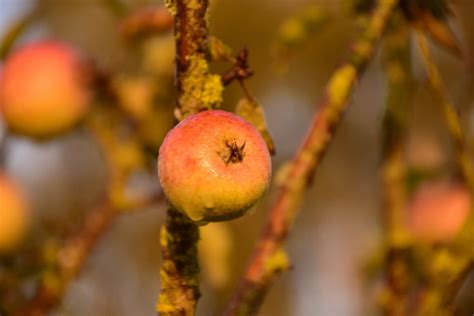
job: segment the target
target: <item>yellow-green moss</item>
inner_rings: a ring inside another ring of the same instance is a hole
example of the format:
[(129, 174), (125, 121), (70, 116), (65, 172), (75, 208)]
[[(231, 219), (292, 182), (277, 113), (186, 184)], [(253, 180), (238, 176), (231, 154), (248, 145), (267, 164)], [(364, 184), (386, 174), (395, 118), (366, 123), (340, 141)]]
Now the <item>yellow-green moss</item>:
[(286, 253), (283, 249), (277, 249), (272, 255), (265, 263), (265, 269), (268, 274), (272, 274), (279, 271), (287, 270), (289, 268), (290, 262), (289, 264), (289, 259)]
[(177, 12), (177, 9), (176, 0), (165, 0), (164, 2), (165, 6), (169, 11), (171, 15), (175, 16)]
[(183, 74), (182, 87), (183, 94), (179, 100), (180, 107), (180, 117), (177, 119), (181, 119), (192, 113), (195, 113), (204, 110), (219, 107), (222, 101), (222, 96), (223, 86), (219, 77), (221, 76), (210, 74), (208, 64), (204, 58), (193, 56), (190, 61), (190, 64), (187, 72)]
[[(193, 226), (185, 217), (176, 212), (170, 211), (166, 225), (161, 228), (160, 235), (160, 242), (163, 253), (163, 260), (160, 272), (161, 284), (161, 291), (156, 309), (160, 315), (194, 315), (195, 304), (200, 294), (198, 288), (199, 280), (196, 243), (199, 238), (198, 232), (198, 228)], [(177, 229), (182, 233), (178, 238), (172, 233)]]
[(335, 104), (339, 105), (344, 103), (350, 90), (349, 86), (353, 85), (356, 74), (356, 69), (351, 65), (345, 65), (336, 72), (332, 78), (328, 85), (327, 91), (329, 99)]

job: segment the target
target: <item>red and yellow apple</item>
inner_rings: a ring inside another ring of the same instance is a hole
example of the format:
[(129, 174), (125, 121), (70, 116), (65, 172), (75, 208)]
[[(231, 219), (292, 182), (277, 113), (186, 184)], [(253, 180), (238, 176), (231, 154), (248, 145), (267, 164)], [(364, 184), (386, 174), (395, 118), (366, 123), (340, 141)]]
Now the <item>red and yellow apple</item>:
[(0, 253), (8, 252), (16, 247), (22, 240), (27, 230), (28, 224), (28, 218), (29, 218), (24, 197), (19, 187), (6, 175), (0, 172)]
[(469, 190), (464, 185), (447, 181), (439, 181), (437, 182), (428, 182), (420, 186), (414, 194), (408, 206), (408, 227), (413, 236), (419, 240), (430, 243), (437, 242), (450, 242), (460, 230), (468, 217), (472, 206)]
[(235, 114), (219, 110), (209, 110), (188, 117), (180, 123), (167, 134), (160, 148), (158, 163), (159, 178), (163, 189), (169, 201), (174, 208), (188, 216), (194, 222), (203, 223), (233, 219), (242, 215), (261, 199), (269, 184), (271, 176), (271, 159), (265, 142), (255, 127)]
[(6, 60), (0, 75), (0, 110), (9, 128), (17, 133), (36, 138), (42, 138), (53, 136), (70, 128), (80, 120), (87, 111), (90, 98), (87, 82), (83, 75), (81, 59), (74, 49), (65, 44), (51, 41), (42, 41), (27, 45), (13, 52)]

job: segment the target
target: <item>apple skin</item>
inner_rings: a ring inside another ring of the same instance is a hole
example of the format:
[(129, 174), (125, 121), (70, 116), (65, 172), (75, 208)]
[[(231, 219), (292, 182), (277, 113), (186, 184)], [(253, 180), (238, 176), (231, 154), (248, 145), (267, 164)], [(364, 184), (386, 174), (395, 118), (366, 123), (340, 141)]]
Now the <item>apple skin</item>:
[(28, 227), (29, 218), (24, 197), (19, 187), (6, 175), (0, 172), (0, 253), (5, 253), (15, 249), (23, 239)]
[(468, 217), (472, 207), (472, 205), (468, 188), (461, 184), (448, 181), (438, 181), (436, 182), (428, 182), (420, 186), (414, 194), (409, 204), (408, 211), (408, 227), (413, 236), (417, 239), (428, 243), (449, 242), (453, 239), (460, 230)]
[(208, 110), (188, 117), (180, 123), (167, 134), (160, 148), (158, 163), (158, 168), (160, 183), (169, 201), (174, 208), (185, 214), (193, 221), (199, 224), (204, 224), (208, 222), (230, 220), (241, 216), (261, 199), (269, 185), (271, 177), (271, 159), (265, 142), (257, 129), (245, 120), (234, 114), (219, 110)]
[(60, 42), (48, 41), (41, 41), (32, 43), (20, 48), (9, 55), (0, 74), (0, 110), (10, 130), (26, 136), (40, 139), (54, 136), (69, 129), (79, 121), (87, 111), (90, 99), (87, 81), (84, 75), (80, 56), (69, 46)]

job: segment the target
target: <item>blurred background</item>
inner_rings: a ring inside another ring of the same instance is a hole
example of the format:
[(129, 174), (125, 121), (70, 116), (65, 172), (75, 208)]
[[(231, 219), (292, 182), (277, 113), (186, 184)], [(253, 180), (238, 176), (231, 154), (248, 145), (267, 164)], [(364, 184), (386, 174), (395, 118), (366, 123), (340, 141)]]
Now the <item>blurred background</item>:
[[(386, 88), (379, 52), (360, 81), (340, 128), (305, 199), (286, 246), (293, 264), (292, 270), (278, 278), (265, 301), (261, 315), (376, 315), (373, 290), (364, 274), (364, 267), (381, 240), (380, 209), (380, 134)], [(311, 0), (211, 0), (210, 31), (236, 51), (246, 46), (249, 50), (249, 63), (255, 74), (247, 83), (264, 108), (269, 130), (275, 142), (274, 175), (284, 162), (292, 157), (307, 129), (330, 74), (348, 54), (349, 45), (358, 33), (360, 24), (350, 11), (349, 0)], [(173, 40), (171, 31), (126, 41), (118, 30), (122, 16), (107, 1), (89, 0), (0, 0), (0, 37), (22, 16), (34, 12), (36, 18), (14, 47), (40, 39), (55, 39), (69, 43), (94, 61), (95, 67), (115, 76), (117, 85), (138, 78), (151, 78), (160, 85), (154, 92), (164, 119), (150, 123), (156, 132), (147, 146), (149, 168), (132, 173), (129, 190), (157, 190), (159, 185), (154, 170), (154, 155), (164, 134), (173, 125)], [(26, 243), (16, 256), (28, 259), (27, 253), (39, 245), (57, 247), (69, 232), (79, 225), (87, 212), (97, 204), (106, 186), (106, 158), (87, 128), (79, 127), (63, 135), (41, 142), (13, 134), (3, 137), (5, 169), (22, 185), (31, 208), (33, 224)], [(165, 217), (166, 206), (162, 204), (121, 214), (97, 244), (78, 278), (71, 283), (63, 302), (51, 315), (153, 315), (159, 288), (160, 251), (159, 246), (159, 230)], [(244, 268), (265, 219), (265, 210), (272, 198), (271, 192), (254, 213), (224, 224), (211, 224), (204, 228), (201, 249), (203, 264), (202, 298), (198, 310), (198, 315), (211, 315), (221, 310)], [(416, 83), (407, 154), (410, 164), (422, 168), (443, 168), (453, 163), (452, 149), (440, 110), (428, 88), (417, 48), (413, 46), (413, 71)], [(474, 157), (473, 113), (474, 39), (474, 0), (457, 0), (451, 5), (457, 19), (452, 27), (465, 53), (464, 61), (433, 45), (434, 56), (454, 100), (462, 109), (464, 123), (472, 131), (468, 135), (471, 157)], [(320, 10), (324, 21), (296, 50), (282, 61), (274, 56), (281, 26), (288, 18), (310, 9)], [(28, 270), (28, 281), (17, 287), (2, 288), (3, 309), (18, 304), (14, 296), (31, 296), (39, 272), (26, 264), (15, 263)], [(243, 94), (238, 85), (234, 82), (224, 90), (224, 108), (231, 111)], [(474, 310), (472, 276), (458, 300), (471, 314)], [(143, 0), (123, 0), (129, 11), (146, 6), (163, 5), (161, 1)], [(211, 70), (222, 74), (230, 66), (217, 62)]]

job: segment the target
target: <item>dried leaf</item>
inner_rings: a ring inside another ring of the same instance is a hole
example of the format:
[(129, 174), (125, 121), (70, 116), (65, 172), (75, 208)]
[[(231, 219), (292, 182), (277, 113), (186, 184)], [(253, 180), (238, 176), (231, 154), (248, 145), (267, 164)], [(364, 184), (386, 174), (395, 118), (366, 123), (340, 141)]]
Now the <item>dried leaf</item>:
[(420, 16), (419, 22), (420, 26), (437, 44), (459, 56), (462, 54), (458, 43), (453, 32), (448, 24), (446, 20), (442, 20), (438, 19), (433, 15), (429, 12), (423, 12)]
[(269, 151), (273, 156), (275, 153), (275, 149), (274, 144), (272, 138), (267, 129), (267, 127), (263, 109), (260, 104), (259, 104), (254, 101), (247, 98), (242, 98), (238, 103), (236, 109), (236, 113), (256, 127), (261, 134), (265, 141), (267, 145)]
[(221, 40), (214, 36), (211, 36), (208, 38), (209, 52), (211, 60), (216, 61), (230, 61), (228, 60), (232, 58), (232, 49), (221, 41)]
[(428, 35), (440, 46), (450, 51), (459, 57), (462, 53), (457, 40), (453, 32), (448, 23), (448, 17), (452, 14), (446, 0), (417, 0), (415, 1), (402, 1), (400, 4), (405, 14), (410, 21)]

